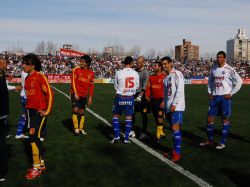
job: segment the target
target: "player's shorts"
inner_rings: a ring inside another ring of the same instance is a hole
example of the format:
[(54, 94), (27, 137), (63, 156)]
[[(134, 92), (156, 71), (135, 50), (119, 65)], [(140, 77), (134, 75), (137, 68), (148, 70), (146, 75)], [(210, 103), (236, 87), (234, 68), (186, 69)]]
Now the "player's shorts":
[[(136, 101), (134, 102), (135, 112), (141, 112), (148, 113), (152, 112), (150, 110), (150, 104), (145, 98), (145, 94), (144, 94), (141, 99), (141, 102), (136, 102)], [(136, 93), (134, 97), (134, 99), (138, 97), (137, 96), (141, 93)]]
[(29, 129), (29, 134), (31, 141), (33, 138), (33, 140), (38, 138), (39, 140), (42, 136), (44, 138), (43, 134), (46, 126), (47, 118), (45, 115), (44, 117), (40, 116), (40, 115), (37, 110), (33, 109), (26, 109), (26, 113), (27, 125)]
[(74, 94), (71, 94), (71, 100), (73, 109), (74, 108), (85, 109), (86, 108), (87, 98), (88, 97), (79, 97), (79, 100), (76, 100)]
[(166, 120), (171, 124), (169, 125), (177, 124), (182, 125), (183, 123), (183, 111), (176, 111), (172, 113), (167, 113), (165, 114)]
[(128, 116), (132, 116), (134, 113), (134, 96), (126, 96), (116, 95), (115, 100), (113, 106), (113, 114), (123, 115), (122, 114), (124, 111), (125, 113), (125, 115)]
[(225, 100), (224, 95), (220, 96), (214, 96), (214, 98), (209, 101), (208, 117), (209, 116), (213, 117), (216, 116), (221, 116), (227, 118), (231, 115), (231, 107), (232, 103), (231, 99), (226, 99)]
[(163, 98), (155, 99), (152, 98), (150, 101), (150, 104), (153, 115), (156, 121), (157, 124), (158, 122), (158, 118), (163, 118), (164, 109), (160, 107), (160, 106), (162, 102)]

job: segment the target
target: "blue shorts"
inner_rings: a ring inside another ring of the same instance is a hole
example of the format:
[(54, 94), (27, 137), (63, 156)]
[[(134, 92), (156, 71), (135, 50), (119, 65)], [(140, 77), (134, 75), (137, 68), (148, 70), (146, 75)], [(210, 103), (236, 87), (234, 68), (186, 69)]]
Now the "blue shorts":
[(183, 111), (176, 111), (172, 113), (166, 113), (166, 120), (171, 124), (169, 125), (177, 124), (182, 125), (183, 123)]
[(122, 115), (123, 111), (124, 111), (126, 116), (132, 116), (134, 113), (134, 96), (126, 96), (116, 95), (116, 96), (113, 106), (113, 114), (117, 114)]
[(221, 96), (214, 96), (214, 98), (209, 101), (208, 117), (209, 116), (213, 117), (216, 116), (221, 116), (227, 118), (231, 115), (231, 107), (232, 103), (231, 99), (225, 99), (223, 95)]

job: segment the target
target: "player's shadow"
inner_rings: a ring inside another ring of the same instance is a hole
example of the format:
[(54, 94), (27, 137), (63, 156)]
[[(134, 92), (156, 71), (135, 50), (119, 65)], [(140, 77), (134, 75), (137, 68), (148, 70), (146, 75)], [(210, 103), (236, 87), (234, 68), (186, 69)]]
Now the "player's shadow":
[(103, 136), (110, 140), (112, 140), (114, 136), (113, 133), (113, 128), (102, 123), (98, 123), (96, 127), (95, 128), (100, 131)]
[(63, 126), (67, 129), (70, 131), (68, 132), (74, 133), (73, 125), (72, 120), (73, 119), (68, 118), (70, 119), (66, 119), (62, 121)]
[(239, 186), (246, 187), (244, 186), (249, 186), (250, 180), (250, 174), (246, 174), (246, 173), (239, 172), (235, 170), (227, 168), (221, 168), (219, 171), (225, 175), (229, 176), (228, 177), (235, 185), (241, 187)]
[[(229, 138), (238, 140), (243, 142), (250, 143), (250, 140), (248, 140), (241, 136), (237, 134), (230, 132), (229, 134)], [(221, 136), (221, 130), (215, 129), (214, 132), (214, 134)], [(200, 130), (204, 132), (206, 132), (206, 128), (204, 127), (199, 127)]]

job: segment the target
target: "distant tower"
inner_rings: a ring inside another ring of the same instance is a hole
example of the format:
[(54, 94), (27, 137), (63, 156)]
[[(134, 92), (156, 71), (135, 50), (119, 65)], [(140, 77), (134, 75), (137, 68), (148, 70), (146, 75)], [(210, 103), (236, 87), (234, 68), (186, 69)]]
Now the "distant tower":
[(231, 62), (234, 61), (250, 61), (250, 40), (247, 38), (246, 33), (246, 29), (242, 28), (238, 29), (238, 32), (235, 38), (236, 39), (231, 39), (227, 41), (227, 61)]
[(199, 46), (193, 45), (192, 46), (191, 41), (186, 41), (188, 40), (183, 39), (183, 45), (181, 45), (175, 46), (175, 59), (180, 60), (199, 60)]

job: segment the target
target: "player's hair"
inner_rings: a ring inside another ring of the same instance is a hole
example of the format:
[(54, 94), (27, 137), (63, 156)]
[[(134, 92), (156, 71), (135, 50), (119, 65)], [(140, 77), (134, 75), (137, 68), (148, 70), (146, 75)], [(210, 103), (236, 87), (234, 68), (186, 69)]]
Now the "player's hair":
[(88, 55), (83, 55), (85, 56), (80, 57), (80, 59), (85, 61), (88, 67), (89, 67), (92, 61), (91, 57)]
[(153, 62), (154, 64), (158, 64), (159, 67), (163, 67), (162, 61), (158, 60)]
[(217, 54), (217, 58), (219, 54), (220, 55), (222, 55), (225, 59), (226, 57), (226, 53), (223, 51), (219, 51)]
[(40, 58), (39, 60), (38, 56), (33, 53), (30, 53), (26, 55), (23, 57), (23, 63), (29, 65), (34, 65), (35, 67), (34, 69), (37, 71), (41, 71), (42, 66), (41, 63)]
[(172, 59), (168, 56), (164, 56), (166, 57), (161, 58), (161, 63), (166, 60), (167, 61), (170, 63), (172, 63)]
[(125, 58), (123, 62), (125, 65), (130, 64), (132, 64), (133, 60), (134, 59), (130, 56), (129, 56), (125, 57)]

